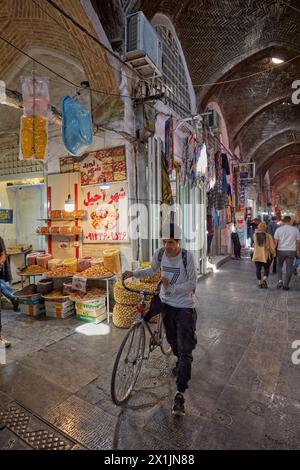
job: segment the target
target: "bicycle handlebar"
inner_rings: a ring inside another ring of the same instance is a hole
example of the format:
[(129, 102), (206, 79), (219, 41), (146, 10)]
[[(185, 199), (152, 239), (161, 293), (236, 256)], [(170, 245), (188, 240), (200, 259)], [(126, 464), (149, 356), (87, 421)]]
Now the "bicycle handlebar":
[(141, 295), (142, 293), (145, 295), (149, 296), (153, 296), (157, 293), (159, 289), (161, 282), (160, 280), (156, 288), (155, 292), (149, 292), (145, 290), (138, 290), (129, 288), (125, 283), (125, 280), (122, 275), (121, 281), (123, 286), (126, 290), (127, 290), (131, 292), (136, 293)]

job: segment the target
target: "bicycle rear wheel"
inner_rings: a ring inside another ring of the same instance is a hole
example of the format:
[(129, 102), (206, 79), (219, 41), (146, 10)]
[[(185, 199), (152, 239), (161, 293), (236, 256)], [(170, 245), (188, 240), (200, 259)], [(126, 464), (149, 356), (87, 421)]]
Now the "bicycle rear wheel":
[(164, 355), (169, 356), (171, 353), (171, 347), (167, 341), (165, 329), (161, 313), (160, 315), (159, 324), (159, 330), (160, 346), (161, 350)]
[(145, 331), (143, 323), (137, 323), (132, 326), (121, 343), (114, 365), (111, 380), (111, 396), (112, 400), (116, 405), (120, 405), (126, 401), (127, 401), (130, 396), (139, 375), (144, 357), (145, 341)]

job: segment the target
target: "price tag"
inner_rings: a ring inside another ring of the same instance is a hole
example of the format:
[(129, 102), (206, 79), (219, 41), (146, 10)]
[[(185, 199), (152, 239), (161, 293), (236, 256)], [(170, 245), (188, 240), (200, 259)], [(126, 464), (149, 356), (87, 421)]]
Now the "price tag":
[(72, 283), (72, 289), (83, 293), (86, 293), (87, 287), (87, 278), (77, 276), (73, 276)]

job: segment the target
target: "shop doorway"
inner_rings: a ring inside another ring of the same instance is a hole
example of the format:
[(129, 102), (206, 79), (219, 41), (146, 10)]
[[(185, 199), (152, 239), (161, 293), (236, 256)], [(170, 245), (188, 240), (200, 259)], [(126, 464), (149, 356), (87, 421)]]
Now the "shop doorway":
[(38, 225), (45, 225), (46, 222), (42, 220), (45, 216), (45, 184), (37, 184), (35, 185), (22, 185), (9, 188), (14, 191), (15, 197), (14, 205), (15, 209), (16, 237), (16, 243), (22, 245), (32, 245), (33, 250), (41, 250), (45, 249), (45, 237), (36, 234), (36, 229)]

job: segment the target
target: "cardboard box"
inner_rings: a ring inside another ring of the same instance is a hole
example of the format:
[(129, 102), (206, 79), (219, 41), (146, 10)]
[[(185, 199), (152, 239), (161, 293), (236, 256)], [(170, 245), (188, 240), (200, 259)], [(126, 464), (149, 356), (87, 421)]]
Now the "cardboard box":
[(20, 312), (27, 315), (35, 317), (45, 313), (45, 309), (43, 304), (33, 304), (29, 305), (25, 304), (20, 304)]

